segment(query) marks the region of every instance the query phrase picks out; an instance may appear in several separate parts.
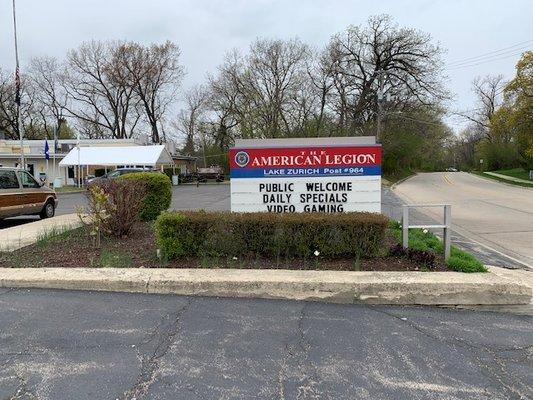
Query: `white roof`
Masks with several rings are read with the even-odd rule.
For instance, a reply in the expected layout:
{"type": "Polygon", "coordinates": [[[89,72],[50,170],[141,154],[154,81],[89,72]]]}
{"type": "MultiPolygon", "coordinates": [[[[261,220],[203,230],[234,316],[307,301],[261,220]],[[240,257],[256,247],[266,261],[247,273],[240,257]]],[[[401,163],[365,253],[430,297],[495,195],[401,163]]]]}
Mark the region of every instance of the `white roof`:
{"type": "Polygon", "coordinates": [[[164,145],[154,145],[152,146],[134,146],[118,147],[120,146],[106,147],[101,146],[95,147],[85,147],[73,148],[63,159],[58,165],[62,166],[88,165],[103,166],[132,165],[141,165],[152,166],[166,164],[174,164],[170,154],[166,149],[164,145]]]}

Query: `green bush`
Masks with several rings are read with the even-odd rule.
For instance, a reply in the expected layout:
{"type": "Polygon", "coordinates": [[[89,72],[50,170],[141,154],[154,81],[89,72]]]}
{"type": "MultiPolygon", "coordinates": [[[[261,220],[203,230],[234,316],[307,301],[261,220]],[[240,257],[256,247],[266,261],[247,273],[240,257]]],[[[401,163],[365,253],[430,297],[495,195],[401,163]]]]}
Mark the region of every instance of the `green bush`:
{"type": "Polygon", "coordinates": [[[353,257],[367,258],[376,256],[384,246],[385,231],[388,225],[388,219],[382,215],[366,213],[326,214],[313,213],[307,214],[230,213],[182,212],[168,212],[160,215],[156,223],[156,232],[157,242],[163,256],[168,259],[183,257],[220,257],[235,256],[277,258],[314,258],[317,251],[321,258],[331,259],[353,257]]]}
{"type": "Polygon", "coordinates": [[[133,180],[140,181],[144,183],[147,189],[147,193],[140,211],[140,218],[145,221],[155,220],[161,212],[167,210],[171,204],[172,192],[171,180],[165,174],[154,172],[142,172],[140,173],[136,173],[123,175],[120,179],[133,180]]]}

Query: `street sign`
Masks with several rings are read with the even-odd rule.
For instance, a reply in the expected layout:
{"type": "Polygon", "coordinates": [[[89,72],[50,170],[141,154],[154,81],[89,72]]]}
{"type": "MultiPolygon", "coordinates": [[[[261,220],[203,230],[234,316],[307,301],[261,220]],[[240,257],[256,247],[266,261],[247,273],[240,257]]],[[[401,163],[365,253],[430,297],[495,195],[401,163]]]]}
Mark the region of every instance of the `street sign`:
{"type": "Polygon", "coordinates": [[[248,141],[242,139],[230,151],[231,201],[231,210],[235,212],[323,212],[330,213],[360,211],[381,212],[381,145],[376,145],[373,137],[366,140],[359,138],[327,138],[327,141],[316,139],[248,141]]]}

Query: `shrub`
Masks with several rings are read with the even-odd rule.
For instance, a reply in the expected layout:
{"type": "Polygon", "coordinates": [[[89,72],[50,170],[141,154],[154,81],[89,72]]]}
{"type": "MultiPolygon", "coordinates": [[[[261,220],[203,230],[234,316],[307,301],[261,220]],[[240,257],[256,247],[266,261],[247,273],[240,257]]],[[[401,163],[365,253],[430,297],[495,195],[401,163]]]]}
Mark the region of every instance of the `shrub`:
{"type": "Polygon", "coordinates": [[[88,199],[88,210],[89,220],[96,234],[102,232],[117,237],[128,235],[135,222],[139,220],[140,210],[144,202],[147,191],[146,184],[142,181],[133,181],[111,180],[96,185],[92,185],[87,193],[88,199]]]}
{"type": "Polygon", "coordinates": [[[172,192],[171,180],[165,174],[154,172],[142,172],[140,173],[136,173],[123,175],[119,180],[138,181],[143,182],[146,186],[146,195],[143,203],[140,209],[140,218],[145,221],[155,220],[161,212],[167,210],[171,204],[172,192]]]}
{"type": "Polygon", "coordinates": [[[190,256],[195,257],[212,256],[217,257],[236,256],[278,258],[304,258],[315,257],[315,251],[323,258],[331,259],[350,257],[373,257],[382,249],[388,221],[386,217],[378,214],[364,213],[329,214],[283,214],[249,213],[168,212],[161,214],[156,223],[157,243],[164,257],[169,259],[190,256]]]}

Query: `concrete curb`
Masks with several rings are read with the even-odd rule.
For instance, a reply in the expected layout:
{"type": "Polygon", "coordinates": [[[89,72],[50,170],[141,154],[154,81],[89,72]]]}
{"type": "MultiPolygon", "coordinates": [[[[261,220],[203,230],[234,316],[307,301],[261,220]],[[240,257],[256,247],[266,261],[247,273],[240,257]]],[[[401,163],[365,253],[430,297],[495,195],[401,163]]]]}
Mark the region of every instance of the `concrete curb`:
{"type": "Polygon", "coordinates": [[[39,237],[49,232],[56,231],[65,231],[74,229],[81,226],[82,223],[77,214],[65,214],[46,219],[43,219],[3,229],[0,230],[0,251],[13,251],[32,244],[38,241],[39,237]]]}
{"type": "Polygon", "coordinates": [[[394,190],[395,188],[395,187],[411,178],[415,177],[415,176],[419,173],[415,172],[413,174],[399,180],[395,182],[390,186],[390,190],[394,190]]]}
{"type": "Polygon", "coordinates": [[[466,274],[451,272],[434,273],[420,272],[356,272],[322,271],[191,269],[96,269],[82,268],[78,269],[62,268],[14,269],[0,268],[0,287],[60,289],[169,294],[203,296],[302,300],[349,304],[354,303],[411,305],[504,305],[531,304],[533,289],[526,281],[517,280],[513,274],[504,276],[493,273],[466,274]]]}

